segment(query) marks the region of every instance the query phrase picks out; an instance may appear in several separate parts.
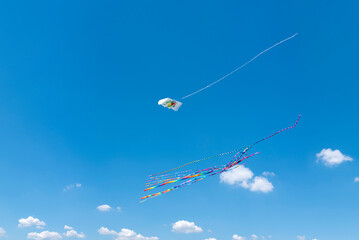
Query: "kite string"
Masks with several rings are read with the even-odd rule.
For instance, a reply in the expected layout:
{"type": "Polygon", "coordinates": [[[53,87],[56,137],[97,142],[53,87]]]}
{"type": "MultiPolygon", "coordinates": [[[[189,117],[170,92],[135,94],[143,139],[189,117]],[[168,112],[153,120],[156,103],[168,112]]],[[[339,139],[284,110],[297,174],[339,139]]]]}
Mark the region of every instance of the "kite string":
{"type": "Polygon", "coordinates": [[[250,63],[263,54],[268,51],[284,42],[291,39],[295,37],[298,33],[295,33],[295,34],[279,42],[268,48],[264,50],[248,61],[246,62],[242,65],[224,76],[220,78],[214,82],[192,93],[181,98],[182,99],[184,99],[194,95],[206,89],[219,82],[236,72],[250,63]]]}

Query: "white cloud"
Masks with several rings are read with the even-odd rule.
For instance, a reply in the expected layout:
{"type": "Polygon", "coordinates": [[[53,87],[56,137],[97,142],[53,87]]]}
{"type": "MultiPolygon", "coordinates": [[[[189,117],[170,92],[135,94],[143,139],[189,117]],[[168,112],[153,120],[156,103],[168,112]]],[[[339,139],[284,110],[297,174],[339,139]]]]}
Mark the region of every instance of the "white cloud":
{"type": "Polygon", "coordinates": [[[41,240],[58,240],[62,239],[61,235],[59,233],[55,232],[44,231],[40,233],[32,232],[27,234],[28,239],[41,240]]]}
{"type": "Polygon", "coordinates": [[[72,190],[73,189],[82,187],[82,184],[80,183],[74,183],[76,184],[71,184],[65,187],[64,191],[72,190]]]}
{"type": "Polygon", "coordinates": [[[257,240],[258,238],[258,236],[254,234],[251,235],[252,240],[257,240]]]}
{"type": "Polygon", "coordinates": [[[252,171],[248,168],[244,167],[243,165],[239,165],[238,167],[228,171],[224,172],[220,174],[220,181],[221,183],[225,183],[231,185],[242,185],[252,178],[254,175],[252,171]]]}
{"type": "Polygon", "coordinates": [[[338,150],[333,150],[329,148],[327,149],[322,149],[321,152],[316,154],[317,160],[317,162],[323,162],[324,165],[331,167],[336,166],[346,161],[353,161],[353,159],[349,156],[347,156],[343,154],[338,150]]]}
{"type": "Polygon", "coordinates": [[[127,229],[123,228],[120,232],[117,232],[113,230],[109,230],[108,228],[102,227],[97,231],[102,235],[111,235],[116,236],[116,240],[158,240],[158,237],[144,237],[144,236],[140,234],[136,234],[134,231],[127,229]]]}
{"type": "Polygon", "coordinates": [[[84,233],[79,233],[71,227],[67,225],[65,225],[64,228],[65,230],[69,230],[67,231],[63,234],[65,237],[69,237],[78,238],[82,239],[86,237],[84,233]]]}
{"type": "Polygon", "coordinates": [[[272,183],[267,180],[269,179],[259,176],[257,176],[253,179],[255,180],[251,183],[250,184],[250,190],[256,192],[260,192],[267,193],[272,191],[273,189],[274,188],[272,183]]]}
{"type": "Polygon", "coordinates": [[[194,222],[184,221],[186,220],[181,220],[174,223],[172,225],[172,230],[173,232],[184,233],[199,233],[203,231],[204,230],[200,227],[196,226],[194,222]]]}
{"type": "Polygon", "coordinates": [[[36,226],[36,228],[41,229],[46,225],[46,223],[42,221],[41,221],[37,218],[35,218],[31,216],[27,217],[29,218],[22,218],[18,220],[19,224],[18,225],[19,228],[23,228],[27,227],[36,226]]]}
{"type": "Polygon", "coordinates": [[[354,180],[354,182],[359,182],[359,177],[355,177],[354,180]]]}
{"type": "Polygon", "coordinates": [[[307,237],[303,236],[298,235],[297,238],[297,240],[305,240],[306,238],[307,237]]]}
{"type": "Polygon", "coordinates": [[[253,173],[250,169],[245,167],[241,164],[240,166],[231,170],[224,172],[220,174],[220,182],[226,184],[239,186],[251,190],[249,191],[267,193],[272,191],[274,187],[272,183],[268,181],[268,179],[264,177],[260,176],[257,176],[253,178],[254,174],[253,173]]]}
{"type": "Polygon", "coordinates": [[[69,230],[65,233],[64,234],[65,237],[71,237],[78,238],[82,239],[85,238],[85,234],[81,232],[82,233],[79,233],[75,230],[69,230]]]}
{"type": "Polygon", "coordinates": [[[106,204],[102,205],[101,205],[96,208],[100,211],[110,211],[112,209],[111,206],[110,206],[106,204]]]}
{"type": "Polygon", "coordinates": [[[275,173],[273,172],[266,171],[261,174],[264,176],[275,176],[275,173]]]}
{"type": "Polygon", "coordinates": [[[238,235],[233,235],[232,240],[246,240],[246,238],[238,235]]]}
{"type": "Polygon", "coordinates": [[[1,227],[0,228],[0,237],[4,237],[6,235],[6,231],[1,227]]]}
{"type": "Polygon", "coordinates": [[[207,238],[209,239],[204,239],[207,240],[217,240],[214,238],[207,238]]]}
{"type": "Polygon", "coordinates": [[[98,232],[99,234],[104,235],[115,235],[119,234],[117,232],[113,230],[109,230],[108,228],[102,227],[98,230],[98,232]]]}

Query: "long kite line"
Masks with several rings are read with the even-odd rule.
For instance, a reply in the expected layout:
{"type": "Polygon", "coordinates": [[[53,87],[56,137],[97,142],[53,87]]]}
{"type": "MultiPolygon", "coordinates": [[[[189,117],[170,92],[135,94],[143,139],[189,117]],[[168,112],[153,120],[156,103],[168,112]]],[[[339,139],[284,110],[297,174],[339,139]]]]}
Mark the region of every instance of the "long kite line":
{"type": "MultiPolygon", "coordinates": [[[[231,161],[225,165],[220,166],[216,166],[205,169],[199,170],[188,170],[173,174],[164,174],[160,175],[161,173],[152,175],[150,175],[146,183],[146,187],[144,191],[152,190],[153,189],[164,186],[168,184],[185,181],[181,183],[164,191],[158,192],[153,194],[147,195],[141,198],[141,203],[151,198],[153,198],[169,192],[175,190],[185,187],[202,180],[208,177],[216,175],[233,169],[239,166],[242,161],[251,157],[259,153],[257,152],[251,155],[247,156],[247,152],[254,146],[259,143],[268,139],[280,133],[293,128],[297,126],[300,118],[300,114],[295,124],[291,126],[278,131],[249,145],[247,147],[241,148],[243,150],[233,150],[237,152],[231,161]]],[[[164,173],[169,172],[182,167],[202,160],[199,160],[186,164],[174,169],[162,173],[164,173]]],[[[220,156],[228,154],[234,151],[230,151],[230,152],[203,159],[204,160],[212,158],[216,156],[220,156]]]]}
{"type": "Polygon", "coordinates": [[[294,125],[280,130],[271,135],[259,140],[252,144],[245,147],[238,148],[231,151],[219,154],[204,158],[200,159],[187,163],[175,168],[158,173],[150,175],[149,178],[153,177],[157,175],[161,175],[178,169],[182,168],[188,165],[203,161],[218,157],[234,153],[243,151],[244,149],[251,148],[255,145],[282,132],[290,129],[296,127],[300,119],[301,115],[299,115],[297,120],[295,124],[294,125]]]}
{"type": "Polygon", "coordinates": [[[298,33],[295,33],[295,34],[279,42],[268,48],[264,50],[248,61],[246,62],[242,65],[229,73],[222,77],[210,84],[192,93],[181,98],[182,99],[184,99],[194,95],[206,89],[223,80],[229,76],[236,72],[250,63],[260,56],[266,52],[279,45],[295,37],[298,33]]]}

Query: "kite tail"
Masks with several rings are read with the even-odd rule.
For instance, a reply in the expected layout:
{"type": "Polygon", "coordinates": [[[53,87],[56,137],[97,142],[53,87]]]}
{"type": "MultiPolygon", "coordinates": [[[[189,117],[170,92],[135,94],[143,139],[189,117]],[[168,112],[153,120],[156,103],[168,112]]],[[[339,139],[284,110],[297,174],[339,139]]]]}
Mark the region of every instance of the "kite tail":
{"type": "Polygon", "coordinates": [[[163,174],[182,168],[188,165],[193,164],[198,162],[207,160],[218,157],[230,154],[236,152],[240,153],[248,150],[257,144],[270,138],[271,138],[276,135],[283,132],[296,127],[301,117],[301,115],[299,115],[294,125],[280,130],[276,132],[271,135],[257,141],[245,147],[240,148],[227,152],[204,158],[187,163],[175,168],[158,173],[150,175],[149,176],[150,179],[163,174]]]}
{"type": "Polygon", "coordinates": [[[251,149],[249,148],[251,148],[255,145],[270,138],[271,138],[276,135],[283,132],[291,129],[296,127],[301,117],[301,115],[299,115],[294,125],[293,125],[289,127],[287,127],[276,132],[271,135],[266,137],[262,139],[257,141],[258,142],[253,143],[250,145],[245,148],[251,149]]]}
{"type": "MultiPolygon", "coordinates": [[[[182,178],[175,182],[179,181],[188,180],[184,182],[168,189],[163,191],[141,197],[141,199],[140,203],[141,203],[152,198],[162,195],[171,191],[176,190],[195,183],[204,179],[208,177],[216,175],[229,170],[233,169],[238,166],[238,164],[244,160],[249,158],[259,153],[257,153],[247,156],[243,156],[244,153],[242,153],[239,158],[236,159],[237,161],[229,166],[213,167],[198,171],[195,173],[182,178]]],[[[144,190],[145,191],[150,190],[154,188],[163,186],[167,184],[173,183],[175,181],[168,181],[167,183],[158,185],[144,190]]]]}

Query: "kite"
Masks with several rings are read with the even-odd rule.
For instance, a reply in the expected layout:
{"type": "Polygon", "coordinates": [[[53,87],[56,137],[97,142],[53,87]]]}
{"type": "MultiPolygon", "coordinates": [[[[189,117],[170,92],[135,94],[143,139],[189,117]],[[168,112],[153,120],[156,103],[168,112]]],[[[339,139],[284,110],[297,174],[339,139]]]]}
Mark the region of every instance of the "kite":
{"type": "Polygon", "coordinates": [[[178,111],[179,107],[183,104],[181,102],[168,98],[164,98],[166,99],[162,99],[158,101],[158,105],[163,105],[161,106],[166,107],[175,111],[178,111]]]}
{"type": "Polygon", "coordinates": [[[260,152],[256,152],[248,156],[248,151],[253,147],[259,143],[273,137],[278,134],[288,130],[296,127],[299,121],[301,116],[299,115],[297,120],[294,125],[280,130],[247,146],[242,148],[237,149],[205,158],[194,161],[188,163],[172,169],[162,172],[155,174],[149,176],[146,182],[144,191],[148,191],[154,189],[170,184],[174,183],[178,183],[178,184],[166,190],[151,194],[141,197],[140,203],[152,198],[162,195],[171,191],[179,189],[185,187],[212,176],[228,171],[232,170],[240,166],[243,161],[258,154],[260,152]],[[168,174],[168,173],[186,166],[192,164],[218,157],[230,154],[236,152],[232,160],[225,165],[214,166],[204,169],[191,170],[187,170],[179,172],[172,174],[168,174]]]}
{"type": "MultiPolygon", "coordinates": [[[[233,74],[247,65],[266,52],[279,45],[293,38],[298,34],[296,32],[295,34],[279,42],[264,50],[243,64],[237,68],[220,78],[208,85],[181,98],[182,100],[192,96],[212,86],[228,77],[233,74]]],[[[170,109],[177,111],[182,104],[182,103],[173,99],[170,98],[167,98],[159,100],[158,105],[161,105],[170,109]]]]}

